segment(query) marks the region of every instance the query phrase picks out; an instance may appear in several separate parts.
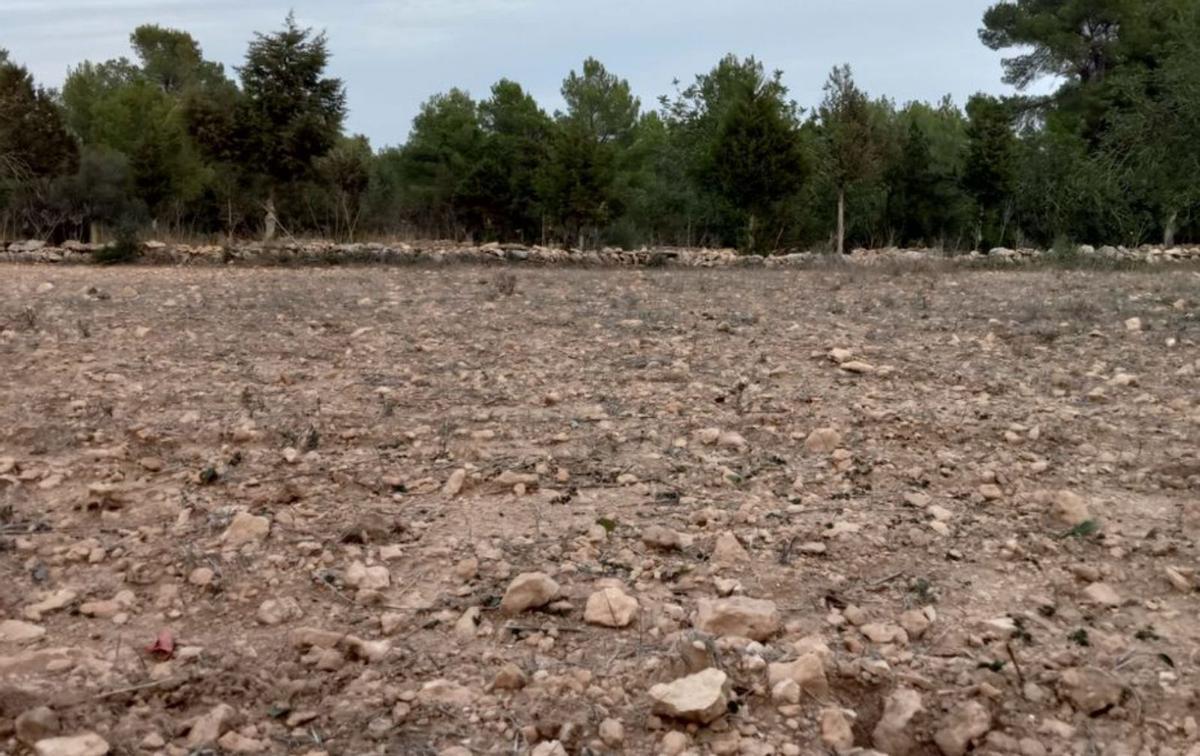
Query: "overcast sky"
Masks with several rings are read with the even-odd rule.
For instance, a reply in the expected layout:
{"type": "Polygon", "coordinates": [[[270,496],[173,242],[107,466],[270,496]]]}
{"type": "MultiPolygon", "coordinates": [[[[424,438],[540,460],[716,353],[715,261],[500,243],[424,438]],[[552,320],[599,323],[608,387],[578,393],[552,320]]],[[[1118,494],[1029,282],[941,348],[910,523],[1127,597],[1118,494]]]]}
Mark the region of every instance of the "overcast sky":
{"type": "Polygon", "coordinates": [[[824,79],[834,64],[850,62],[861,86],[873,95],[886,94],[901,102],[952,95],[959,104],[976,91],[1005,92],[998,56],[978,42],[977,29],[990,0],[342,0],[336,2],[305,0],[0,0],[0,44],[47,85],[60,86],[69,66],[83,59],[102,60],[129,54],[128,35],[138,24],[150,22],[190,31],[200,42],[207,57],[231,66],[239,65],[252,32],[277,29],[291,8],[302,24],[327,30],[333,55],[332,72],[346,81],[349,97],[348,130],[368,135],[375,146],[403,142],[420,103],[432,94],[458,85],[481,98],[501,76],[523,83],[550,112],[562,105],[558,90],[562,78],[588,55],[596,56],[611,70],[628,79],[645,106],[655,106],[658,95],[671,92],[674,78],[687,82],[728,52],[757,56],[770,69],[782,69],[793,96],[804,108],[818,103],[824,79]]]}

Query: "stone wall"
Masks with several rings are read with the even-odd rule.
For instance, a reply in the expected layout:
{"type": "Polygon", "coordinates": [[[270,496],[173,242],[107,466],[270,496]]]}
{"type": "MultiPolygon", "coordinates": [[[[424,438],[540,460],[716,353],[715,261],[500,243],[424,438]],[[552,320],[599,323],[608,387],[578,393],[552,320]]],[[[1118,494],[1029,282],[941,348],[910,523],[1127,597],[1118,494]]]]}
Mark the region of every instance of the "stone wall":
{"type": "MultiPolygon", "coordinates": [[[[276,265],[452,263],[521,263],[539,265],[719,267],[800,266],[831,260],[830,255],[811,252],[793,252],[764,258],[740,256],[732,249],[659,248],[630,251],[615,249],[584,251],[532,246],[491,244],[467,245],[449,242],[373,243],[340,244],[318,241],[277,243],[241,242],[230,245],[190,245],[143,242],[141,263],[173,265],[276,265]]],[[[993,261],[1018,264],[1037,260],[1048,253],[1037,249],[996,249],[948,257],[942,250],[885,248],[873,250],[857,249],[844,258],[847,263],[867,265],[898,261],[993,261]]],[[[72,241],[53,247],[37,240],[0,244],[0,262],[90,264],[94,252],[104,247],[72,241]]],[[[1200,261],[1200,246],[1165,248],[1156,246],[1095,248],[1087,245],[1077,248],[1081,257],[1153,263],[1200,261]]]]}

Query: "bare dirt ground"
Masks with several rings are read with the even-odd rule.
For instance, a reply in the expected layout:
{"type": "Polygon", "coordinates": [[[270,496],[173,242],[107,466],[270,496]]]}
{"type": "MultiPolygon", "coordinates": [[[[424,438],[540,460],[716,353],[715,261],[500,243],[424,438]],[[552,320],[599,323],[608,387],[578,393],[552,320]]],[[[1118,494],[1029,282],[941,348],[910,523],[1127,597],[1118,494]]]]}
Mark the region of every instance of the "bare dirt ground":
{"type": "Polygon", "coordinates": [[[930,754],[1200,754],[1200,563],[1200,273],[774,271],[430,269],[106,269],[9,266],[0,277],[0,753],[88,753],[691,754],[930,754]]]}

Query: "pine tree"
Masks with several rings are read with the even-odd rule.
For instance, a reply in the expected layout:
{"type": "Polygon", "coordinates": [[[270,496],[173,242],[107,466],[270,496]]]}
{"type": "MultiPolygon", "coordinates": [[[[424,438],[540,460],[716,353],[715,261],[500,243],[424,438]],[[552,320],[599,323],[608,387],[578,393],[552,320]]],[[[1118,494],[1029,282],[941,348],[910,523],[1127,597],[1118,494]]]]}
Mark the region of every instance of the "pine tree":
{"type": "Polygon", "coordinates": [[[49,192],[53,179],[76,170],[79,158],[78,144],[66,129],[61,112],[52,93],[36,85],[26,69],[9,61],[5,51],[0,50],[0,237],[4,236],[11,225],[16,232],[32,231],[41,235],[49,234],[65,219],[62,212],[44,213],[49,204],[49,192]]]}
{"type": "Polygon", "coordinates": [[[62,114],[51,92],[35,85],[32,75],[23,67],[8,61],[6,51],[0,50],[0,150],[0,174],[13,178],[47,177],[74,171],[78,161],[78,145],[66,130],[62,114]]]}
{"type": "Polygon", "coordinates": [[[283,30],[270,34],[257,34],[250,45],[240,72],[243,94],[243,132],[247,138],[247,161],[262,168],[268,179],[268,192],[265,204],[265,238],[273,238],[276,224],[276,193],[280,187],[312,175],[316,159],[326,154],[337,142],[346,113],[346,94],[341,80],[324,76],[329,60],[326,36],[298,26],[292,13],[288,15],[283,30]]]}
{"type": "Polygon", "coordinates": [[[834,68],[825,86],[825,98],[818,112],[821,133],[825,149],[825,168],[837,193],[837,213],[836,246],[839,255],[845,252],[845,217],[846,193],[851,186],[875,176],[881,166],[881,137],[873,124],[868,97],[855,84],[850,67],[846,65],[834,68]]]}
{"type": "Polygon", "coordinates": [[[993,97],[977,95],[968,102],[968,158],[964,176],[964,186],[975,199],[979,209],[979,218],[976,236],[977,245],[983,242],[1003,244],[1008,236],[1017,171],[1018,143],[1012,125],[1012,114],[1005,102],[993,97]]]}
{"type": "Polygon", "coordinates": [[[562,84],[561,93],[568,106],[566,113],[557,113],[557,124],[549,143],[549,150],[538,179],[539,195],[542,205],[565,233],[581,247],[586,246],[589,235],[598,237],[601,228],[622,215],[624,202],[619,181],[623,173],[636,172],[637,166],[629,163],[629,148],[634,140],[640,105],[639,100],[632,96],[628,82],[611,73],[597,60],[589,57],[584,63],[582,73],[572,71],[562,84]]]}
{"type": "Polygon", "coordinates": [[[804,179],[806,167],[791,106],[779,97],[776,90],[759,81],[755,86],[743,87],[723,114],[716,135],[712,163],[720,190],[728,202],[746,217],[745,246],[750,252],[762,251],[767,240],[760,234],[760,226],[774,204],[798,190],[804,179]]]}
{"type": "Polygon", "coordinates": [[[476,230],[476,219],[471,217],[471,179],[480,159],[484,136],[479,121],[478,103],[463,90],[454,89],[429,99],[414,120],[409,139],[402,152],[402,176],[406,184],[404,191],[409,209],[414,212],[425,226],[445,235],[457,237],[463,233],[476,230]]]}
{"type": "Polygon", "coordinates": [[[485,226],[497,237],[529,241],[538,238],[541,224],[540,205],[537,195],[537,181],[548,154],[548,140],[553,130],[552,120],[519,84],[508,80],[502,80],[493,86],[490,97],[479,104],[480,123],[484,133],[481,159],[472,179],[474,199],[480,215],[486,218],[485,226]]]}

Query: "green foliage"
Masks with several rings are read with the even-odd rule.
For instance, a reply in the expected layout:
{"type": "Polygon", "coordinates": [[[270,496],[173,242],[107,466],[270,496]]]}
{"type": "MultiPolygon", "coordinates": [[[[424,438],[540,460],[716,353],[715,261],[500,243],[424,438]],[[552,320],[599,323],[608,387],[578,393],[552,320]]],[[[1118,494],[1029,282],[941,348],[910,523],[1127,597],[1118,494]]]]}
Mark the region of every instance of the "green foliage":
{"type": "Polygon", "coordinates": [[[150,25],[143,25],[134,30],[130,38],[131,44],[140,62],[141,75],[168,94],[179,95],[195,89],[206,89],[221,86],[227,81],[221,64],[204,61],[200,46],[187,32],[150,25]]]}
{"type": "Polygon", "coordinates": [[[62,115],[52,93],[35,85],[32,77],[25,68],[3,61],[0,66],[0,176],[11,178],[52,176],[73,171],[78,159],[78,147],[64,126],[62,115]]]}
{"type": "Polygon", "coordinates": [[[855,85],[849,64],[834,68],[824,88],[825,96],[817,114],[824,155],[823,163],[825,172],[837,195],[838,200],[837,231],[837,252],[844,253],[845,241],[844,211],[847,192],[874,177],[881,167],[885,148],[884,137],[878,118],[874,116],[869,98],[855,85]]]}
{"type": "Polygon", "coordinates": [[[363,198],[370,185],[370,172],[373,155],[368,139],[362,136],[342,138],[328,153],[317,159],[317,171],[324,184],[332,189],[333,236],[353,242],[363,211],[363,198]]]}
{"type": "Polygon", "coordinates": [[[154,223],[179,215],[208,190],[213,171],[190,132],[186,102],[211,89],[230,86],[219,65],[204,61],[199,47],[187,33],[143,25],[130,36],[141,66],[122,58],[97,64],[85,62],[69,71],[62,95],[69,124],[93,156],[90,177],[80,177],[75,189],[93,184],[103,161],[108,163],[100,172],[111,176],[118,161],[128,181],[104,180],[103,198],[95,202],[77,192],[79,223],[113,222],[113,214],[96,209],[101,206],[123,205],[120,214],[127,214],[127,206],[141,205],[154,223]],[[117,184],[125,185],[127,196],[120,202],[110,195],[117,184]]]}
{"type": "Polygon", "coordinates": [[[478,107],[479,123],[483,133],[479,159],[470,177],[467,194],[479,237],[536,241],[541,233],[541,202],[538,193],[538,176],[548,157],[548,140],[555,130],[552,120],[520,85],[508,80],[501,80],[492,87],[490,98],[481,102],[478,107]]]}
{"type": "Polygon", "coordinates": [[[973,214],[973,203],[961,184],[967,153],[967,122],[962,112],[947,99],[935,106],[912,102],[896,115],[897,147],[891,150],[883,171],[884,184],[887,188],[885,216],[886,227],[896,243],[907,246],[920,245],[960,248],[973,214]]]}
{"type": "Polygon", "coordinates": [[[240,72],[242,88],[241,130],[245,136],[247,157],[264,169],[277,185],[311,175],[317,158],[328,152],[337,142],[346,112],[346,95],[342,81],[324,76],[329,59],[326,36],[298,26],[293,15],[289,14],[282,29],[272,34],[256,34],[250,45],[240,72]]]}
{"type": "Polygon", "coordinates": [[[52,93],[36,85],[26,69],[9,61],[5,52],[0,58],[0,237],[9,227],[18,233],[45,236],[56,231],[65,219],[53,196],[56,177],[75,171],[79,157],[78,145],[66,129],[61,111],[52,93]]]}
{"type": "Polygon", "coordinates": [[[985,15],[981,39],[994,50],[1017,48],[1021,53],[1005,60],[1006,80],[1023,88],[1044,77],[1057,77],[1061,84],[1051,97],[1025,99],[1024,103],[1038,127],[1028,130],[1021,168],[1025,175],[1019,196],[1026,201],[1015,217],[1020,228],[1039,239],[1062,233],[1078,238],[1139,244],[1157,236],[1168,246],[1191,223],[1200,204],[1193,179],[1198,163],[1194,146],[1197,105],[1197,39],[1200,34],[1200,8],[1191,0],[1017,0],[995,4],[985,15]],[[1052,173],[1049,177],[1036,175],[1038,169],[1052,173]]]}
{"type": "Polygon", "coordinates": [[[636,153],[630,149],[635,138],[640,102],[632,96],[628,82],[611,73],[597,60],[590,58],[584,61],[582,73],[572,71],[563,82],[561,93],[567,104],[567,112],[557,114],[545,158],[535,181],[541,206],[562,240],[584,247],[599,237],[602,228],[617,220],[624,212],[628,186],[622,181],[630,172],[637,172],[636,153]]]}
{"type": "MultiPolygon", "coordinates": [[[[272,34],[256,34],[247,51],[244,65],[240,68],[241,96],[236,98],[236,108],[230,128],[235,139],[231,150],[244,166],[254,166],[264,179],[256,185],[265,186],[266,196],[263,204],[266,239],[273,238],[278,216],[275,197],[282,190],[304,193],[299,184],[316,178],[317,160],[328,153],[338,142],[346,112],[346,93],[341,80],[325,76],[329,55],[326,36],[298,26],[293,14],[289,14],[282,29],[272,34]]],[[[210,117],[208,125],[220,130],[210,117]]]]}
{"type": "Polygon", "coordinates": [[[117,226],[114,241],[108,245],[96,251],[93,255],[93,260],[98,264],[105,265],[126,264],[136,262],[141,255],[141,245],[138,230],[138,225],[130,219],[126,219],[117,226]]]}
{"type": "Polygon", "coordinates": [[[1018,164],[1018,143],[1013,127],[1013,117],[1010,107],[1004,102],[992,97],[977,95],[968,102],[968,153],[964,176],[964,187],[977,203],[979,216],[976,234],[977,244],[986,247],[1003,245],[1010,237],[1018,164]]]}
{"type": "Polygon", "coordinates": [[[1194,241],[1200,234],[1200,6],[1193,0],[1006,0],[987,10],[980,35],[986,46],[1006,52],[1005,79],[1021,88],[1051,77],[1058,87],[1049,96],[973,97],[963,109],[951,101],[898,103],[862,91],[846,65],[833,69],[816,110],[806,113],[790,100],[781,76],[753,57],[726,56],[644,112],[629,83],[591,57],[562,81],[563,112],[550,115],[516,81],[500,80],[481,101],[455,88],[424,103],[404,144],[375,151],[365,139],[343,133],[347,93],[327,72],[331,53],[325,35],[300,27],[290,15],[280,30],[252,38],[236,82],[184,31],[147,24],[132,31],[130,56],[72,67],[60,94],[41,88],[0,50],[0,236],[101,238],[120,224],[150,225],[152,231],[236,235],[268,231],[282,218],[286,232],[354,239],[369,233],[579,246],[656,244],[734,246],[754,252],[847,245],[929,245],[955,250],[1024,245],[1055,246],[1057,263],[1075,266],[1074,245],[1194,241]]]}
{"type": "Polygon", "coordinates": [[[629,83],[611,73],[596,59],[590,57],[583,62],[582,73],[571,72],[562,84],[561,93],[567,104],[567,112],[561,118],[599,143],[627,143],[631,137],[638,118],[640,103],[638,99],[632,96],[629,83]]]}
{"type": "Polygon", "coordinates": [[[1113,65],[1119,51],[1119,44],[1122,28],[1135,19],[1135,10],[1144,0],[1018,0],[998,3],[985,12],[980,38],[992,50],[1027,47],[1030,51],[1004,60],[1005,82],[1023,88],[1044,76],[1066,77],[1082,83],[1102,78],[1113,65]]]}
{"type": "Polygon", "coordinates": [[[616,218],[620,212],[619,199],[615,191],[616,170],[616,151],[613,145],[599,142],[583,123],[567,120],[560,122],[551,139],[547,159],[538,179],[538,189],[544,207],[567,241],[577,241],[580,247],[586,247],[589,236],[598,233],[598,229],[616,218]]]}
{"type": "Polygon", "coordinates": [[[733,101],[724,109],[714,140],[712,160],[713,173],[723,198],[747,218],[744,247],[751,252],[766,251],[770,241],[758,226],[774,206],[797,191],[804,180],[807,168],[799,139],[793,111],[789,104],[782,101],[776,89],[761,80],[733,95],[733,101]]]}
{"type": "Polygon", "coordinates": [[[1098,532],[1100,528],[1099,523],[1095,520],[1087,520],[1072,528],[1061,536],[1063,538],[1072,538],[1083,539],[1091,536],[1098,532]]]}
{"type": "Polygon", "coordinates": [[[849,64],[833,69],[824,87],[825,97],[818,111],[821,132],[828,152],[827,170],[835,186],[843,188],[869,177],[878,167],[881,151],[881,138],[871,114],[869,98],[856,86],[849,64]]]}
{"type": "Polygon", "coordinates": [[[1199,9],[1192,13],[1191,33],[1180,32],[1164,47],[1159,64],[1151,70],[1138,68],[1115,75],[1110,83],[1115,106],[1110,109],[1097,158],[1105,172],[1143,208],[1142,222],[1146,227],[1162,229],[1162,242],[1171,245],[1178,230],[1193,220],[1200,205],[1200,155],[1195,148],[1200,141],[1200,28],[1199,9]]]}
{"type": "MultiPolygon", "coordinates": [[[[647,161],[660,179],[655,184],[670,214],[657,216],[660,224],[672,219],[673,224],[662,229],[659,234],[672,234],[686,243],[722,244],[732,246],[746,243],[747,214],[730,201],[718,178],[716,162],[719,132],[728,112],[749,92],[779,104],[786,120],[797,120],[796,108],[787,98],[781,72],[777,71],[768,76],[763,65],[753,57],[743,59],[728,54],[708,73],[696,76],[694,83],[676,94],[675,99],[661,98],[662,115],[657,124],[647,119],[647,126],[661,128],[657,141],[662,148],[647,161]]],[[[759,218],[768,226],[776,219],[759,218]]],[[[780,207],[779,214],[795,215],[780,207]]]]}
{"type": "Polygon", "coordinates": [[[88,223],[113,225],[123,218],[131,223],[146,214],[144,204],[136,197],[128,157],[117,150],[103,146],[85,146],[82,152],[79,169],[74,175],[65,178],[60,186],[62,194],[73,211],[75,225],[82,226],[88,223]]]}
{"type": "Polygon", "coordinates": [[[480,157],[484,139],[477,103],[463,90],[454,89],[447,93],[434,96],[424,104],[414,121],[408,142],[401,152],[400,175],[406,204],[420,226],[434,230],[438,236],[459,238],[468,232],[467,217],[470,211],[460,200],[473,191],[470,183],[480,157]]]}

